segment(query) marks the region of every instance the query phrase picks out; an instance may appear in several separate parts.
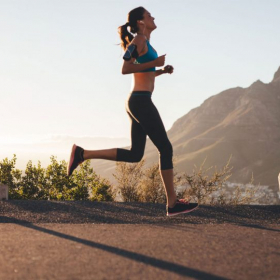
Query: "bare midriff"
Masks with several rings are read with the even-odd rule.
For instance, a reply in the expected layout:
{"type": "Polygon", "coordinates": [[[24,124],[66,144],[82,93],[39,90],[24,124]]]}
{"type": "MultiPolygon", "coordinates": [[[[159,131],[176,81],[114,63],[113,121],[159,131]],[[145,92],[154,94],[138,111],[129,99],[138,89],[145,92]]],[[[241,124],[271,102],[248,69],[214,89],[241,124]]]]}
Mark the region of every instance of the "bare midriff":
{"type": "Polygon", "coordinates": [[[154,89],[155,77],[155,73],[154,71],[152,72],[142,72],[134,73],[133,76],[132,87],[132,91],[149,91],[152,93],[154,89]]]}

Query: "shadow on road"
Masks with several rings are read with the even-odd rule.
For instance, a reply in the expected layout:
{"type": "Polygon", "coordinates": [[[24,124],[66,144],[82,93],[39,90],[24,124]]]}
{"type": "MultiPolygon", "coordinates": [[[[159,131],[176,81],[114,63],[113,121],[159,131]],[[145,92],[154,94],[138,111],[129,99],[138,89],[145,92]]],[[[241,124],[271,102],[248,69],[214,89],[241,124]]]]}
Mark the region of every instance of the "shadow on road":
{"type": "MultiPolygon", "coordinates": [[[[77,237],[62,233],[39,226],[35,225],[24,220],[19,220],[15,218],[9,218],[5,217],[5,219],[11,223],[15,223],[21,226],[55,236],[61,238],[73,241],[84,245],[102,250],[132,260],[136,261],[164,270],[178,274],[185,277],[192,277],[196,279],[203,279],[214,280],[227,279],[227,278],[216,276],[212,274],[194,269],[181,265],[174,263],[158,259],[141,254],[122,249],[112,246],[95,242],[93,241],[82,239],[77,237]]],[[[3,216],[0,216],[0,221],[2,220],[3,216]]]]}

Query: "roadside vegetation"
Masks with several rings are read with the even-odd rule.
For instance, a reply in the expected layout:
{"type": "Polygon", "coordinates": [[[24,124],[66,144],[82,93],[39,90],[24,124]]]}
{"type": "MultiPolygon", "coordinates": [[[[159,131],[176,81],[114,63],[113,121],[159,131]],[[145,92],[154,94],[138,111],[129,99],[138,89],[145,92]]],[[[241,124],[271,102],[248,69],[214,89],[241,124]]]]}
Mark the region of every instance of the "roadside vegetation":
{"type": "Polygon", "coordinates": [[[24,173],[21,171],[15,168],[16,160],[16,156],[14,155],[13,159],[9,160],[6,158],[0,162],[0,182],[9,186],[9,199],[63,200],[81,200],[104,201],[113,201],[114,197],[111,191],[112,187],[109,181],[97,175],[90,166],[90,161],[85,161],[78,169],[73,172],[72,176],[68,177],[67,174],[67,161],[62,161],[58,162],[54,156],[51,157],[51,163],[44,169],[39,161],[37,165],[33,165],[31,161],[28,162],[24,173]]]}
{"type": "MultiPolygon", "coordinates": [[[[117,181],[116,185],[111,184],[110,181],[97,175],[90,166],[90,160],[86,161],[77,168],[69,178],[67,175],[67,161],[58,161],[53,155],[50,159],[50,164],[44,169],[39,161],[35,166],[30,160],[27,164],[24,173],[20,170],[16,169],[16,154],[14,157],[10,160],[6,158],[0,162],[0,182],[9,186],[9,199],[63,200],[80,200],[103,201],[111,201],[120,200],[126,202],[141,202],[166,203],[165,191],[159,171],[159,165],[156,164],[144,169],[145,159],[137,163],[116,162],[116,169],[113,175],[117,181]]],[[[242,187],[238,185],[231,187],[231,193],[226,192],[227,182],[231,175],[230,159],[220,171],[212,167],[208,168],[204,168],[206,160],[202,163],[200,167],[195,167],[191,174],[185,172],[178,174],[176,171],[176,164],[174,161],[174,185],[178,198],[184,198],[191,201],[195,201],[201,204],[220,205],[236,205],[257,203],[264,195],[257,195],[258,191],[258,187],[252,185],[253,181],[253,176],[250,184],[242,187]]]]}

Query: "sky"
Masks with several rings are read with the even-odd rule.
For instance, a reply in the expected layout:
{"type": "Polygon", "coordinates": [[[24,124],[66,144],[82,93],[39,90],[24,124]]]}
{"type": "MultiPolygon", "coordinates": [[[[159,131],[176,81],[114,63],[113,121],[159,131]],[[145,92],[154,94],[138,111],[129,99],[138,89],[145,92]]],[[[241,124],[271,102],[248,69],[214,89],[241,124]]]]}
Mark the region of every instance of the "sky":
{"type": "Polygon", "coordinates": [[[157,77],[152,99],[159,111],[166,129],[170,129],[176,120],[202,104],[204,100],[227,89],[240,86],[246,88],[259,79],[265,83],[269,83],[280,64],[280,38],[279,34],[280,18],[280,0],[172,0],[115,1],[103,0],[0,0],[0,95],[1,99],[0,112],[0,159],[7,155],[6,144],[13,145],[15,152],[22,143],[46,141],[59,137],[111,137],[130,138],[130,122],[125,109],[125,101],[131,89],[132,75],[121,75],[123,53],[119,45],[120,41],[117,31],[118,26],[125,24],[128,12],[137,6],[143,6],[154,16],[157,27],[151,34],[150,42],[160,55],[166,54],[166,63],[174,66],[174,73],[157,77]]]}

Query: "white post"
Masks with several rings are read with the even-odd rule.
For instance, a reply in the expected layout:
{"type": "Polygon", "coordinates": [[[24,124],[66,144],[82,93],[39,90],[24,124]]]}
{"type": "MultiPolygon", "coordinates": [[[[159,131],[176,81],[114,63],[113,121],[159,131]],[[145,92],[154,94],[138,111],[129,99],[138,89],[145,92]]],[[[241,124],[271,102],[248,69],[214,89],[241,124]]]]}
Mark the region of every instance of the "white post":
{"type": "Polygon", "coordinates": [[[3,200],[8,200],[8,186],[1,183],[0,184],[0,198],[1,202],[3,200]]]}
{"type": "Polygon", "coordinates": [[[280,200],[280,174],[279,172],[278,180],[279,186],[279,190],[278,195],[280,200]]]}

